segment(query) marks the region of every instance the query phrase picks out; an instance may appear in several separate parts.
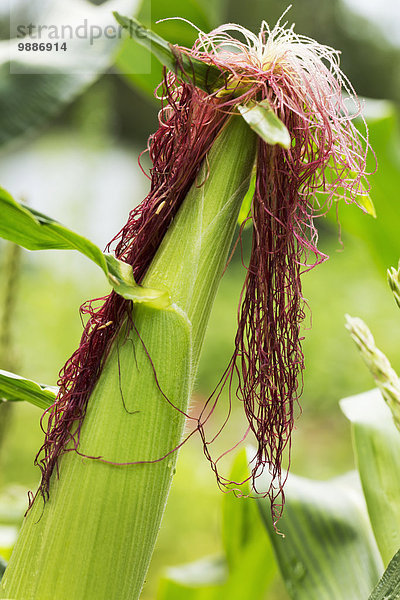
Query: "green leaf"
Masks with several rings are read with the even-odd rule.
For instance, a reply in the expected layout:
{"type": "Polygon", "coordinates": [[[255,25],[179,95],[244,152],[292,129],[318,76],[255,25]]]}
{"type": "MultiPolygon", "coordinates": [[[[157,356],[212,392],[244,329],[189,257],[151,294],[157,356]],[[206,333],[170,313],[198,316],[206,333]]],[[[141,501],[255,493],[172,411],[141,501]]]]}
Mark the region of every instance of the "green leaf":
{"type": "MultiPolygon", "coordinates": [[[[363,181],[359,181],[357,184],[356,201],[357,206],[361,208],[363,212],[371,216],[375,219],[377,216],[375,207],[363,181]]],[[[337,174],[334,161],[330,160],[328,163],[328,167],[324,172],[324,178],[327,184],[332,184],[337,178],[337,174]]],[[[355,185],[355,182],[358,175],[355,171],[349,170],[341,174],[341,176],[355,185]]],[[[346,195],[346,190],[342,185],[335,185],[335,196],[340,198],[346,195]]],[[[320,200],[322,204],[326,202],[326,194],[317,190],[317,196],[320,200]]],[[[336,215],[332,215],[331,219],[336,218],[336,215]]],[[[359,215],[357,212],[357,216],[359,219],[359,215]]]]}
{"type": "MultiPolygon", "coordinates": [[[[11,142],[15,143],[17,138],[32,134],[44,125],[90,86],[113,62],[113,57],[121,41],[118,36],[114,39],[108,39],[106,44],[101,39],[99,44],[91,45],[87,39],[74,38],[68,45],[67,56],[60,57],[58,52],[31,53],[37,55],[29,61],[22,60],[15,39],[0,41],[0,146],[11,142]],[[10,74],[9,58],[13,60],[13,71],[18,71],[10,74]]],[[[62,20],[65,16],[78,19],[80,23],[94,24],[103,28],[113,24],[111,9],[135,11],[140,0],[110,0],[97,7],[85,0],[74,0],[73,6],[66,7],[64,0],[54,0],[51,4],[51,12],[47,6],[41,17],[40,25],[49,26],[62,20]]]]}
{"type": "MultiPolygon", "coordinates": [[[[229,578],[224,588],[223,597],[241,600],[247,597],[253,600],[262,600],[265,596],[266,589],[270,586],[277,572],[277,565],[274,557],[272,545],[263,527],[256,500],[246,496],[250,494],[250,487],[248,481],[239,487],[232,483],[232,488],[238,490],[243,497],[236,497],[232,491],[224,495],[223,502],[222,532],[224,547],[229,567],[229,578]]],[[[244,481],[250,476],[246,451],[244,448],[236,457],[229,477],[232,481],[239,482],[244,481]]]]}
{"type": "Polygon", "coordinates": [[[291,143],[290,135],[286,127],[276,115],[267,100],[260,101],[262,102],[251,101],[245,105],[238,105],[238,109],[245,120],[254,131],[267,143],[271,145],[279,145],[285,148],[289,148],[291,143]]]}
{"type": "Polygon", "coordinates": [[[217,90],[223,87],[226,77],[217,67],[205,63],[196,59],[190,57],[186,54],[181,52],[178,47],[166,41],[163,38],[146,27],[136,19],[122,16],[117,12],[113,12],[118,23],[127,30],[131,38],[152,52],[159,62],[173,72],[178,73],[183,80],[191,82],[198,87],[209,93],[217,90]]]}
{"type": "MultiPolygon", "coordinates": [[[[223,504],[222,519],[222,536],[225,553],[228,561],[229,566],[233,569],[241,559],[241,555],[245,547],[257,533],[257,524],[260,525],[259,517],[256,504],[247,498],[243,497],[238,497],[232,492],[224,495],[222,500],[223,504]]],[[[239,483],[247,478],[249,474],[246,451],[242,450],[236,457],[230,475],[230,479],[239,483]]],[[[249,488],[248,481],[241,486],[232,485],[232,489],[237,488],[240,494],[244,496],[249,493],[249,488]]]]}
{"type": "Polygon", "coordinates": [[[283,535],[277,535],[272,523],[269,499],[261,499],[257,502],[274,548],[281,572],[291,598],[298,600],[319,600],[323,599],[348,600],[365,600],[378,580],[382,572],[382,563],[371,530],[361,493],[350,485],[348,476],[328,481],[316,481],[293,475],[289,475],[285,488],[286,501],[283,515],[278,524],[279,530],[283,535]]]}
{"type": "Polygon", "coordinates": [[[375,208],[371,198],[369,194],[365,194],[358,196],[357,201],[365,210],[368,214],[375,218],[377,217],[375,208]]]}
{"type": "Polygon", "coordinates": [[[400,549],[390,562],[386,570],[381,579],[373,591],[368,600],[395,600],[400,598],[400,549]]]}
{"type": "Polygon", "coordinates": [[[4,370],[0,370],[0,399],[4,401],[26,401],[44,410],[53,404],[59,388],[43,385],[4,370]]]}
{"type": "Polygon", "coordinates": [[[123,297],[134,302],[146,302],[158,307],[166,307],[169,303],[168,291],[145,288],[136,284],[134,280],[131,266],[117,259],[109,254],[103,254],[97,246],[87,239],[68,229],[59,223],[35,210],[18,203],[4,190],[0,187],[0,208],[2,216],[0,223],[0,236],[31,250],[55,249],[76,250],[85,255],[102,269],[114,290],[123,297]]]}
{"type": "Polygon", "coordinates": [[[353,441],[357,464],[371,523],[385,567],[400,547],[400,435],[394,424],[392,414],[383,399],[379,391],[376,389],[365,393],[342,400],[340,406],[346,417],[351,421],[353,441]]]}
{"type": "MultiPolygon", "coordinates": [[[[232,600],[242,600],[247,597],[256,600],[262,600],[276,573],[276,565],[271,544],[264,529],[255,500],[253,498],[237,497],[231,492],[223,496],[222,536],[226,558],[222,557],[207,558],[185,565],[167,569],[165,577],[161,580],[157,600],[218,600],[223,597],[232,600]]],[[[235,459],[230,479],[239,482],[244,481],[248,476],[248,465],[245,449],[235,459]]],[[[247,482],[240,487],[240,494],[249,495],[249,486],[247,482]]],[[[231,487],[239,490],[239,486],[233,485],[231,487]]]]}
{"type": "MultiPolygon", "coordinates": [[[[197,30],[190,23],[194,24],[203,31],[210,31],[220,23],[224,21],[222,14],[222,0],[205,0],[201,3],[196,0],[186,0],[184,4],[179,0],[169,0],[167,4],[164,0],[151,0],[151,7],[149,2],[143,2],[140,11],[136,16],[141,23],[152,28],[161,36],[173,43],[190,48],[197,37],[197,30]],[[169,19],[179,14],[180,19],[169,19]]],[[[161,79],[161,70],[159,61],[154,57],[148,49],[138,44],[133,44],[128,37],[124,42],[116,58],[116,66],[120,73],[129,84],[149,97],[155,102],[154,91],[161,79]]]]}
{"type": "Polygon", "coordinates": [[[249,218],[251,209],[252,200],[255,192],[256,178],[255,173],[251,179],[249,187],[247,192],[243,200],[241,208],[239,213],[238,220],[238,225],[241,226],[244,221],[248,219],[246,223],[244,227],[245,229],[250,226],[251,222],[251,218],[249,218]]]}

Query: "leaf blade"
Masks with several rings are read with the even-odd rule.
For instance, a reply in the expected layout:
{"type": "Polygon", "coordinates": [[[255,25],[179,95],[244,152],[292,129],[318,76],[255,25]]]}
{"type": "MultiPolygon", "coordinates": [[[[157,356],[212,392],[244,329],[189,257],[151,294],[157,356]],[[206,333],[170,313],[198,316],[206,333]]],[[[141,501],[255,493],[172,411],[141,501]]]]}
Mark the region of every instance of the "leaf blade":
{"type": "Polygon", "coordinates": [[[140,303],[145,302],[160,308],[168,306],[170,302],[168,292],[164,290],[158,290],[147,288],[137,285],[134,279],[131,266],[117,259],[111,255],[102,253],[99,247],[86,238],[68,229],[56,221],[43,214],[15,201],[8,192],[0,187],[0,206],[2,217],[0,224],[0,236],[33,251],[36,250],[53,249],[76,250],[91,260],[102,269],[113,289],[124,298],[140,303]]]}
{"type": "Polygon", "coordinates": [[[400,545],[400,435],[394,424],[392,415],[378,390],[371,391],[344,399],[340,403],[340,407],[347,418],[351,421],[353,441],[357,464],[372,526],[383,561],[386,567],[400,545]]]}
{"type": "Polygon", "coordinates": [[[154,32],[146,27],[136,19],[126,17],[115,11],[113,13],[116,20],[128,33],[132,39],[152,52],[162,65],[174,73],[179,73],[181,78],[192,83],[196,86],[209,93],[217,90],[224,86],[226,75],[213,65],[209,65],[199,60],[195,59],[180,51],[178,47],[170,43],[154,32]]]}
{"type": "MultiPolygon", "coordinates": [[[[271,545],[262,525],[257,507],[253,498],[237,497],[232,492],[224,495],[222,506],[222,534],[225,556],[205,558],[193,563],[168,569],[160,585],[157,600],[217,600],[222,597],[232,600],[241,600],[246,597],[255,600],[263,600],[266,589],[271,583],[276,573],[276,566],[271,545]]],[[[236,456],[230,476],[231,481],[243,482],[249,475],[246,451],[244,450],[236,456]]],[[[248,482],[240,486],[240,493],[246,495],[250,492],[248,482]]],[[[231,488],[239,488],[234,483],[231,488]]]]}
{"type": "Polygon", "coordinates": [[[298,600],[317,600],[335,598],[335,600],[362,600],[367,597],[382,572],[382,563],[368,521],[361,494],[355,490],[342,478],[325,482],[311,480],[290,474],[285,489],[286,500],[284,513],[279,523],[279,529],[285,537],[277,535],[272,524],[269,501],[265,499],[258,500],[258,505],[275,551],[279,566],[290,596],[298,600]]]}
{"type": "MultiPolygon", "coordinates": [[[[244,448],[236,457],[229,477],[231,481],[240,482],[245,481],[241,486],[239,493],[245,497],[236,497],[233,492],[224,495],[223,500],[222,530],[224,547],[229,568],[229,577],[224,588],[224,597],[240,600],[247,597],[257,600],[262,600],[265,596],[266,590],[271,584],[276,574],[277,566],[273,553],[272,545],[264,530],[258,509],[254,498],[246,497],[250,492],[249,482],[245,480],[249,477],[249,470],[246,451],[244,448]]],[[[232,484],[232,488],[236,489],[240,486],[232,484]]]]}
{"type": "Polygon", "coordinates": [[[238,225],[241,226],[245,220],[246,222],[243,228],[247,228],[251,223],[251,216],[250,214],[252,202],[255,191],[256,179],[254,174],[251,179],[250,184],[242,203],[239,214],[238,219],[238,225]]]}
{"type": "Polygon", "coordinates": [[[385,572],[370,596],[368,600],[397,600],[400,596],[400,549],[391,560],[385,572]]]}
{"type": "Polygon", "coordinates": [[[374,218],[376,219],[377,217],[375,207],[371,198],[369,194],[367,193],[363,193],[357,197],[357,203],[360,204],[363,209],[365,209],[366,213],[370,215],[374,218]]]}
{"type": "Polygon", "coordinates": [[[13,402],[20,401],[26,401],[44,410],[50,407],[55,401],[58,390],[58,388],[37,383],[35,381],[24,378],[8,371],[0,370],[0,399],[13,402]]]}
{"type": "Polygon", "coordinates": [[[251,101],[244,105],[237,105],[242,116],[252,129],[267,143],[271,145],[279,145],[285,148],[289,148],[291,143],[290,135],[286,127],[273,111],[267,100],[260,101],[262,102],[251,101]]]}

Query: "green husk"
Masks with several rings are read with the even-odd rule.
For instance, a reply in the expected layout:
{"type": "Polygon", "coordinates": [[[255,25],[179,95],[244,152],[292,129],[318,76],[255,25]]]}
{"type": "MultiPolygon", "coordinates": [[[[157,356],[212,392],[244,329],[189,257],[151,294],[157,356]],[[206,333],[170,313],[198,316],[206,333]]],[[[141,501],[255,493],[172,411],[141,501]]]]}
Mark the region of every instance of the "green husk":
{"type": "MultiPolygon", "coordinates": [[[[155,460],[176,447],[182,437],[184,416],[169,404],[158,388],[146,349],[151,357],[161,389],[176,406],[186,411],[210,310],[227,257],[242,200],[248,187],[255,154],[255,136],[241,118],[233,116],[215,143],[199,175],[198,182],[206,181],[202,186],[193,185],[145,277],[144,286],[168,289],[172,300],[171,306],[161,309],[144,304],[136,305],[133,310],[134,325],[145,345],[146,351],[134,328],[127,339],[124,326],[115,343],[91,397],[82,430],[80,452],[118,462],[155,460]]],[[[175,468],[176,451],[158,463],[127,466],[117,466],[78,456],[75,452],[69,452],[59,462],[59,479],[53,475],[50,490],[50,500],[44,505],[39,496],[27,517],[1,586],[0,597],[18,600],[101,600],[105,599],[133,600],[139,597],[157,535],[175,468]]]]}

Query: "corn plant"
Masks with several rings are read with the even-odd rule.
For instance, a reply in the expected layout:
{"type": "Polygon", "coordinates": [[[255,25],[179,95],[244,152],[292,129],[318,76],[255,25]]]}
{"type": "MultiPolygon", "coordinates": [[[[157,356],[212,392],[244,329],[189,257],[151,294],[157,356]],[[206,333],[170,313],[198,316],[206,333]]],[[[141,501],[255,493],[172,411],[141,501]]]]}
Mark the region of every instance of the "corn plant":
{"type": "Polygon", "coordinates": [[[135,40],[149,48],[164,66],[158,130],[151,136],[148,149],[152,163],[150,193],[130,214],[126,225],[108,246],[106,253],[52,219],[14,201],[3,189],[0,196],[2,210],[1,235],[31,250],[50,248],[79,250],[101,268],[113,290],[99,305],[89,300],[80,310],[89,317],[78,349],[62,368],[56,391],[5,372],[0,375],[1,395],[9,400],[26,399],[47,408],[44,415],[45,439],[36,459],[42,474],[39,490],[32,497],[22,530],[1,585],[1,597],[16,599],[139,598],[165,506],[186,419],[193,420],[220,486],[229,489],[232,481],[221,474],[205,429],[224,385],[231,390],[235,375],[238,379],[236,394],[243,406],[256,447],[251,473],[245,477],[268,501],[274,532],[283,509],[286,472],[282,466],[285,451],[289,452],[295,405],[301,394],[301,375],[304,367],[300,328],[305,313],[300,274],[328,258],[317,246],[315,218],[340,199],[358,204],[365,212],[373,212],[366,188],[366,142],[352,121],[361,111],[354,90],[341,72],[337,52],[278,24],[272,30],[264,21],[258,36],[239,26],[225,25],[199,37],[192,49],[171,45],[136,21],[116,14],[117,20],[135,40]],[[253,242],[238,311],[238,325],[233,356],[216,390],[196,419],[187,412],[210,310],[227,259],[239,215],[242,231],[247,221],[253,222],[253,242]],[[342,91],[346,91],[354,106],[343,100],[342,91]],[[266,488],[263,470],[271,474],[266,488]]]}

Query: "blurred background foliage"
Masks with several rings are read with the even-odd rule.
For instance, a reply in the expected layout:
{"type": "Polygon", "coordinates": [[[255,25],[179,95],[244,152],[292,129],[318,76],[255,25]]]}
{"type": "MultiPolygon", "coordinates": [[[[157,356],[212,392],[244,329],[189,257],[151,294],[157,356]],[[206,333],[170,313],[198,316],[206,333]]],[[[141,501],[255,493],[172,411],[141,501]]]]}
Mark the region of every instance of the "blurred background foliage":
{"type": "MultiPolygon", "coordinates": [[[[378,172],[371,176],[371,192],[378,218],[374,220],[354,207],[339,206],[343,246],[340,242],[335,218],[319,219],[320,248],[331,256],[329,261],[304,276],[304,295],[310,307],[304,329],[305,376],[304,391],[293,440],[292,470],[297,474],[324,479],[354,468],[348,424],[338,408],[338,399],[372,388],[373,383],[344,328],[344,313],[360,316],[370,325],[378,346],[384,347],[395,369],[400,370],[397,310],[386,283],[386,268],[396,264],[400,256],[398,187],[400,179],[400,149],[397,104],[400,99],[400,36],[395,37],[400,28],[399,5],[388,0],[379,3],[379,12],[373,12],[372,0],[362,5],[354,0],[295,0],[285,20],[296,23],[295,31],[342,50],[342,67],[360,96],[380,100],[366,104],[371,142],[378,159],[378,172]]],[[[71,95],[64,90],[57,109],[46,126],[3,147],[0,165],[0,182],[13,196],[50,215],[104,247],[122,225],[130,209],[145,196],[148,182],[137,166],[137,158],[157,124],[158,102],[151,92],[160,80],[161,66],[154,60],[149,73],[125,74],[127,66],[149,60],[137,46],[127,40],[119,52],[114,66],[94,82],[85,82],[85,91],[70,104],[71,95]]],[[[0,246],[2,331],[1,368],[11,369],[39,381],[54,385],[61,366],[78,345],[81,329],[78,307],[85,299],[108,293],[101,275],[80,257],[60,252],[21,252],[18,285],[11,288],[6,280],[13,254],[5,243],[0,246]]],[[[152,599],[163,567],[189,561],[221,551],[220,493],[204,456],[199,439],[193,438],[180,452],[176,476],[143,596],[152,599]]],[[[191,0],[152,1],[143,5],[138,16],[172,42],[191,45],[197,32],[184,21],[154,22],[171,16],[185,17],[206,31],[223,22],[237,22],[257,32],[263,18],[272,26],[287,7],[287,1],[191,0]]],[[[34,407],[21,405],[8,414],[4,443],[0,451],[0,516],[38,482],[38,472],[32,461],[41,444],[40,413],[34,407]]],[[[191,408],[196,412],[212,391],[224,369],[232,351],[237,305],[244,273],[237,253],[222,281],[208,331],[191,408]]],[[[240,439],[244,426],[241,407],[235,405],[226,445],[240,439]]],[[[3,538],[12,539],[23,510],[23,501],[10,523],[0,519],[0,547],[3,538]]],[[[266,591],[266,598],[285,598],[279,579],[266,591]]],[[[7,12],[0,8],[1,37],[6,38],[7,12]]],[[[0,93],[10,85],[10,75],[1,69],[0,93]]],[[[249,247],[251,232],[245,232],[244,245],[249,247]]],[[[218,417],[224,413],[224,397],[218,417]]],[[[29,107],[29,92],[25,101],[29,107]]]]}

